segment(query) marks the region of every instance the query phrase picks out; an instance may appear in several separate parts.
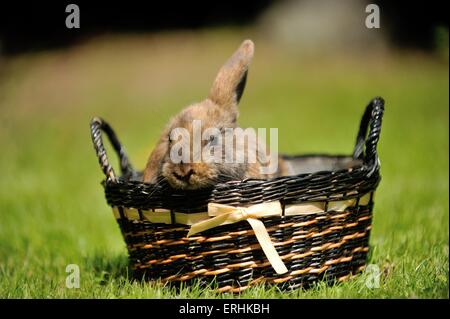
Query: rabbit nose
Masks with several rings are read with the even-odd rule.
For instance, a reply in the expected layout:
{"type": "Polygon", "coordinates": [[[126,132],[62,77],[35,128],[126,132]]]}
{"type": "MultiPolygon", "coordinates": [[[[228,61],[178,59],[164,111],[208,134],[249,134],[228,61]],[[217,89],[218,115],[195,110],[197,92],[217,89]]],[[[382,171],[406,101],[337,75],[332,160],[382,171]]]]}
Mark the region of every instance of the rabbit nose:
{"type": "Polygon", "coordinates": [[[174,177],[181,181],[188,182],[191,176],[194,172],[193,169],[189,169],[184,175],[181,175],[175,172],[173,172],[174,177]]]}

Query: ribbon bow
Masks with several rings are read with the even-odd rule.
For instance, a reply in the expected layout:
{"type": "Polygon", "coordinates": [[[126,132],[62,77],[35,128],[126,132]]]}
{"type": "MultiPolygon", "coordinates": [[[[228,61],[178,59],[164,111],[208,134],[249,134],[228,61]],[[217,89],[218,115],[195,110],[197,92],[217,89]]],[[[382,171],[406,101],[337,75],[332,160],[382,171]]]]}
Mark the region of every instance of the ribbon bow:
{"type": "Polygon", "coordinates": [[[276,201],[253,205],[249,207],[237,207],[214,203],[208,203],[208,215],[214,218],[212,218],[193,224],[190,229],[187,235],[188,237],[198,233],[218,226],[230,224],[245,220],[250,224],[261,247],[273,268],[277,274],[284,274],[288,271],[273,245],[263,222],[259,220],[259,218],[272,216],[281,216],[282,212],[282,209],[279,201],[276,201]]]}

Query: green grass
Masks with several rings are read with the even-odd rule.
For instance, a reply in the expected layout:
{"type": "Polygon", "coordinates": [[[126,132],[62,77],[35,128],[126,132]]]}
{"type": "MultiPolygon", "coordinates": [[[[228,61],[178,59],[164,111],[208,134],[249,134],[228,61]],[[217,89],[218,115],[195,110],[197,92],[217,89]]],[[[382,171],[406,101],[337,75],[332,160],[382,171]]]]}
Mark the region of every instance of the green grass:
{"type": "MultiPolygon", "coordinates": [[[[96,114],[108,120],[117,131],[135,166],[142,167],[162,128],[170,116],[182,107],[205,96],[220,65],[247,34],[214,31],[195,34],[170,34],[153,36],[97,39],[67,50],[31,54],[0,60],[0,165],[2,172],[0,179],[0,298],[63,298],[67,297],[144,298],[221,298],[238,297],[193,287],[177,292],[163,285],[134,282],[127,279],[127,254],[119,229],[104,199],[100,183],[102,176],[91,144],[88,123],[96,114]],[[80,265],[81,285],[80,289],[67,289],[65,285],[67,264],[80,265]]],[[[241,106],[240,122],[243,126],[279,128],[279,150],[290,154],[316,152],[351,153],[360,117],[367,102],[378,94],[386,99],[386,109],[379,149],[383,178],[377,192],[369,263],[377,265],[382,271],[380,288],[366,288],[364,274],[348,282],[332,287],[319,282],[313,289],[283,293],[274,288],[258,286],[245,291],[240,297],[257,298],[448,298],[449,205],[448,152],[448,58],[402,52],[379,53],[363,56],[299,56],[273,47],[255,34],[256,53],[241,106]]]]}

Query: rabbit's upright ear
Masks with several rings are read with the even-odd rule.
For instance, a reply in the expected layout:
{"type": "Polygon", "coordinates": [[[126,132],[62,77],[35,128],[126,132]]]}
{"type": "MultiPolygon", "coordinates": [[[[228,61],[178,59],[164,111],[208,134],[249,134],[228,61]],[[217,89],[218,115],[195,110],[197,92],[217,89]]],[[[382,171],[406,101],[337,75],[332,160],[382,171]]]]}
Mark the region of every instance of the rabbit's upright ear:
{"type": "Polygon", "coordinates": [[[217,75],[209,94],[209,99],[221,106],[225,106],[236,105],[239,101],[243,93],[245,86],[249,64],[250,64],[254,53],[254,43],[250,40],[245,40],[237,50],[222,67],[217,75]]]}

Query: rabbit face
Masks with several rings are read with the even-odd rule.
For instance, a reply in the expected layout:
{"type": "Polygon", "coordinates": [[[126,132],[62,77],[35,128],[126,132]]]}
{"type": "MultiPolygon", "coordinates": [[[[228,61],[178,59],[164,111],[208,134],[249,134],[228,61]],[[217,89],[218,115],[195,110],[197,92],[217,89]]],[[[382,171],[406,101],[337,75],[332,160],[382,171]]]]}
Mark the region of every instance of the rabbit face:
{"type": "Polygon", "coordinates": [[[161,168],[161,174],[174,188],[191,189],[196,189],[209,186],[219,181],[241,178],[245,173],[245,164],[225,163],[225,153],[233,150],[227,150],[223,144],[225,128],[236,128],[237,108],[225,109],[208,99],[200,103],[192,105],[185,109],[175,117],[172,120],[167,130],[167,150],[161,168]],[[217,162],[211,161],[206,161],[202,154],[206,152],[210,154],[213,148],[218,146],[221,142],[219,157],[217,162]],[[188,151],[187,157],[175,162],[171,155],[171,151],[175,145],[177,150],[182,149],[188,151]],[[194,138],[194,120],[201,124],[200,137],[206,137],[196,141],[194,138]],[[174,132],[180,128],[184,129],[188,134],[187,138],[176,138],[174,132]],[[207,134],[211,129],[215,130],[216,134],[207,134]],[[198,142],[200,147],[196,148],[193,144],[198,142]]]}

